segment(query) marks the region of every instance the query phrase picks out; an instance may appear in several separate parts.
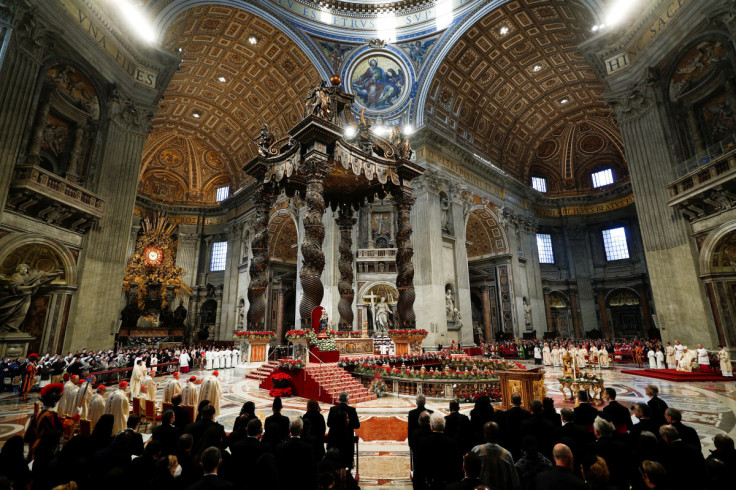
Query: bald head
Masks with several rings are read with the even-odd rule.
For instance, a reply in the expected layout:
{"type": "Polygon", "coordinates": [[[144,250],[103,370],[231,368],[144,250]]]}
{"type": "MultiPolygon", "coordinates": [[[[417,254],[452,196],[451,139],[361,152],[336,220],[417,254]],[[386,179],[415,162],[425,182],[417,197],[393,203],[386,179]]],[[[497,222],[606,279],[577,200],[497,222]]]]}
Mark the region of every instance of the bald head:
{"type": "Polygon", "coordinates": [[[554,446],[553,451],[553,455],[556,465],[567,468],[572,471],[573,465],[573,457],[572,452],[569,447],[564,444],[559,443],[554,446]]]}

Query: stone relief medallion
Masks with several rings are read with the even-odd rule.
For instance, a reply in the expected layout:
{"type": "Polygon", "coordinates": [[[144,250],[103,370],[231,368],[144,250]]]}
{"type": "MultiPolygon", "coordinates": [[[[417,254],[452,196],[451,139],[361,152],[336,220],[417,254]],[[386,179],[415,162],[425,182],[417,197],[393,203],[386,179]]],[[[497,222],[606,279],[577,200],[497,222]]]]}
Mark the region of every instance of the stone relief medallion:
{"type": "Polygon", "coordinates": [[[603,149],[605,143],[602,137],[595,134],[585,136],[581,139],[579,144],[582,151],[589,154],[593,154],[603,149]]]}
{"type": "Polygon", "coordinates": [[[368,111],[379,114],[388,112],[400,106],[409,95],[411,82],[408,78],[410,73],[406,65],[402,60],[388,52],[378,51],[369,51],[356,59],[349,70],[347,90],[355,96],[356,105],[360,108],[364,108],[368,111]]]}
{"type": "Polygon", "coordinates": [[[212,166],[211,167],[219,169],[224,167],[224,162],[220,156],[216,152],[212,151],[208,151],[205,155],[205,159],[208,165],[212,166]]]}
{"type": "Polygon", "coordinates": [[[166,148],[161,151],[159,155],[159,161],[163,164],[170,167],[176,167],[180,165],[183,160],[183,156],[178,150],[170,148],[166,148]]]}
{"type": "Polygon", "coordinates": [[[548,158],[552,156],[557,152],[558,146],[555,140],[546,140],[537,147],[536,154],[538,158],[543,159],[548,158]]]}

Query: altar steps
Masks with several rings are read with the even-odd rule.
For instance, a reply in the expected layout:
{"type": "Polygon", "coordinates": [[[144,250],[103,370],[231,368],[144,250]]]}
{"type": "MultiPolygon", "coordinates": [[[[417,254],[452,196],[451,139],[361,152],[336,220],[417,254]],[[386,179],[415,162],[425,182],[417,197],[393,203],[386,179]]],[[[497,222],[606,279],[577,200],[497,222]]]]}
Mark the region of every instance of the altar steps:
{"type": "Polygon", "coordinates": [[[259,381],[259,383],[266,379],[277,369],[279,364],[278,361],[271,361],[250,372],[246,375],[246,379],[250,379],[259,381]]]}
{"type": "Polygon", "coordinates": [[[319,400],[325,402],[334,404],[338,403],[338,397],[341,392],[347,392],[349,395],[349,403],[353,404],[365,401],[376,399],[375,395],[367,390],[359,381],[354,378],[346,371],[336,365],[330,364],[323,364],[319,365],[311,365],[306,368],[306,375],[317,387],[319,400]]]}

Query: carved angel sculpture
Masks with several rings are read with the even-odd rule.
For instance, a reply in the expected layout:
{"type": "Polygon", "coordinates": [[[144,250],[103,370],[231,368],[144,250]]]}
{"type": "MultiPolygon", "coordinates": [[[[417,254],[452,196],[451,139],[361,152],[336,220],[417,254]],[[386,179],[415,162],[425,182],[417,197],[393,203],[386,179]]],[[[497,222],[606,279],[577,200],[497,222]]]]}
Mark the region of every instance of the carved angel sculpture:
{"type": "Polygon", "coordinates": [[[267,124],[264,125],[259,136],[250,140],[255,143],[258,148],[259,155],[264,156],[268,155],[270,146],[274,143],[275,139],[274,135],[270,131],[267,124]]]}

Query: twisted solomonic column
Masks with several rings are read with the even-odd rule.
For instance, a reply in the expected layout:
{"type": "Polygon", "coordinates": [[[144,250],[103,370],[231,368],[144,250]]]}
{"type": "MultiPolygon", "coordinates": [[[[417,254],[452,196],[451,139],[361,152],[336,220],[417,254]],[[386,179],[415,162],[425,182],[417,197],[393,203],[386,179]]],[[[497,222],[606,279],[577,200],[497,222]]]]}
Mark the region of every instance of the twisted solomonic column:
{"type": "Polygon", "coordinates": [[[254,196],[254,201],[256,212],[254,231],[254,236],[251,243],[253,256],[250,268],[250,282],[247,293],[249,304],[247,316],[247,329],[252,330],[265,330],[266,301],[265,294],[268,283],[268,276],[267,271],[269,258],[268,257],[269,234],[268,226],[270,209],[274,201],[274,197],[262,189],[254,196]]]}
{"type": "Polygon", "coordinates": [[[413,253],[413,245],[411,240],[412,228],[410,220],[411,208],[416,199],[412,194],[411,188],[404,187],[396,194],[395,203],[397,211],[397,255],[396,259],[397,271],[396,283],[399,295],[396,307],[400,329],[412,329],[416,327],[416,318],[413,307],[416,295],[413,282],[414,276],[414,269],[412,261],[413,253]]]}
{"type": "Polygon", "coordinates": [[[307,209],[303,219],[304,229],[304,239],[302,245],[303,264],[299,274],[303,294],[299,309],[304,329],[311,327],[311,316],[314,308],[320,306],[324,293],[324,289],[321,279],[321,274],[324,269],[325,261],[322,245],[325,234],[325,230],[322,218],[325,207],[325,203],[323,195],[324,187],[324,178],[329,172],[331,168],[327,163],[315,158],[303,163],[299,170],[307,177],[307,183],[305,197],[307,209]]]}
{"type": "Polygon", "coordinates": [[[352,251],[352,229],[357,220],[353,217],[351,208],[341,208],[336,222],[340,231],[339,258],[338,266],[340,273],[340,279],[338,283],[338,289],[340,294],[340,298],[338,306],[340,317],[338,325],[339,330],[352,330],[354,317],[352,307],[354,298],[353,281],[354,277],[353,270],[353,263],[354,257],[352,251]]]}

